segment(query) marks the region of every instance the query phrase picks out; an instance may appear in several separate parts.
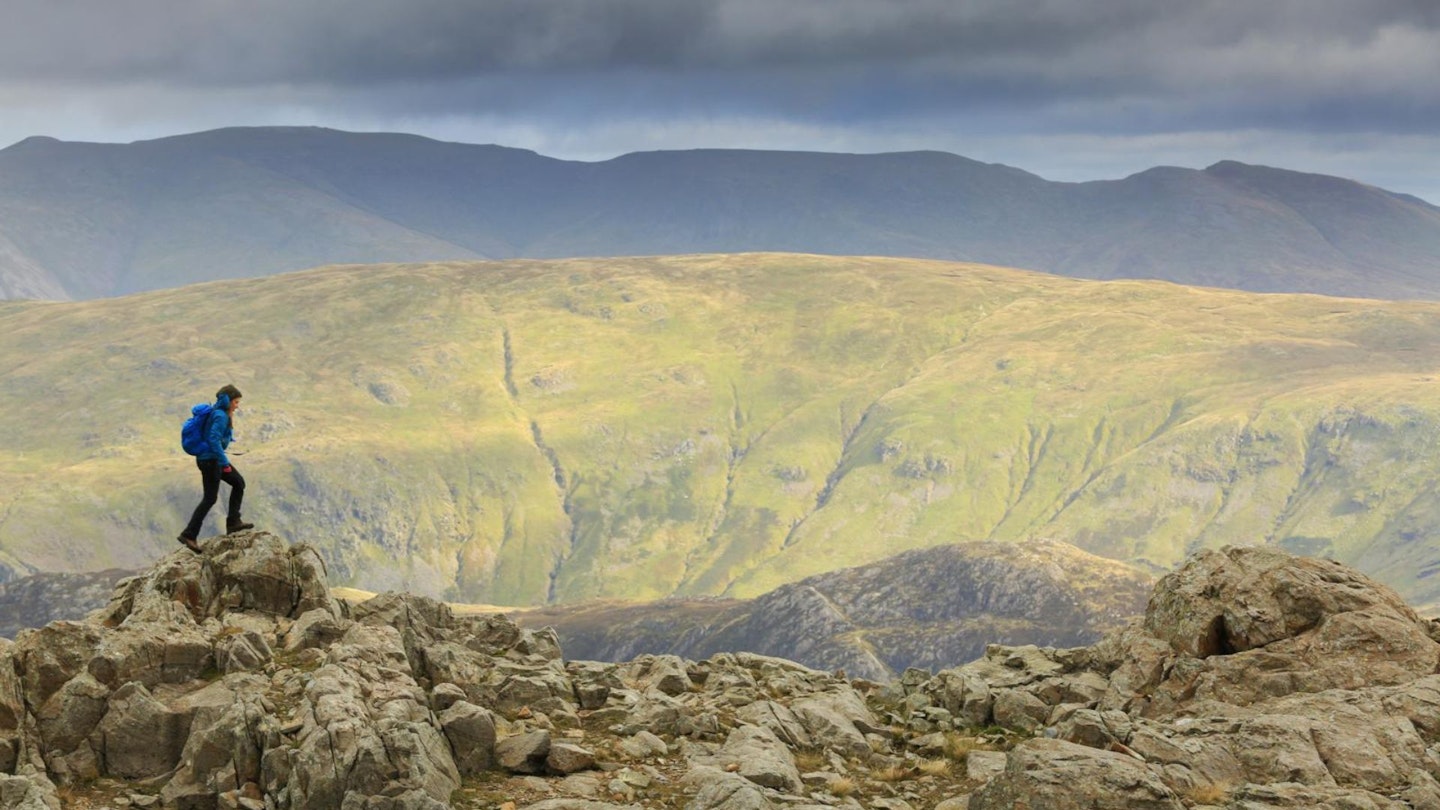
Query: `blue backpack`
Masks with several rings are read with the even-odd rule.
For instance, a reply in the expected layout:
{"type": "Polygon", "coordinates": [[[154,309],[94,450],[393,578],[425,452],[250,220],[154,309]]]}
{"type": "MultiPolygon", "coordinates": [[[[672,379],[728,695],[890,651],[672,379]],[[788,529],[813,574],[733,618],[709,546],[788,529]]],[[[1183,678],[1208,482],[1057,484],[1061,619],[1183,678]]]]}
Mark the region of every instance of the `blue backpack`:
{"type": "Polygon", "coordinates": [[[197,456],[210,450],[207,435],[211,416],[214,410],[213,403],[201,403],[192,407],[192,414],[184,423],[181,430],[181,446],[186,453],[193,456],[197,456]]]}

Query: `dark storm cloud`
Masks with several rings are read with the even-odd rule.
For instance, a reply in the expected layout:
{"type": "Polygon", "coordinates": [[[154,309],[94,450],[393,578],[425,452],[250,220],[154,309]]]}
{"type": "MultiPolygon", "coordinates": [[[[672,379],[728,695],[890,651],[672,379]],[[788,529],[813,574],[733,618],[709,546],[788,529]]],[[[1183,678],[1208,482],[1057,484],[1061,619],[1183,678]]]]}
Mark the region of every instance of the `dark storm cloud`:
{"type": "Polygon", "coordinates": [[[1035,115],[1049,129],[1099,132],[1271,126],[1424,131],[1440,118],[1440,2],[1423,0],[704,0],[10,0],[0,38],[0,81],[69,85],[148,84],[178,88],[302,88],[383,113],[403,110],[432,115],[451,109],[593,109],[596,115],[627,111],[742,113],[834,121],[979,111],[1001,126],[1010,110],[1035,115]]]}

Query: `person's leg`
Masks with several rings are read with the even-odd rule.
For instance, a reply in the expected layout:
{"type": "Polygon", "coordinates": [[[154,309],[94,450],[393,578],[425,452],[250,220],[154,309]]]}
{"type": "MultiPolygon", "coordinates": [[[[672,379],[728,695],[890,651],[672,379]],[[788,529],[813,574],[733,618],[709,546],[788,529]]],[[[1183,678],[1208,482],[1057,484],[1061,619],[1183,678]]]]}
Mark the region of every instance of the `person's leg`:
{"type": "Polygon", "coordinates": [[[245,480],[237,470],[232,467],[229,473],[222,472],[219,477],[231,487],[227,519],[227,533],[245,528],[253,528],[253,524],[244,524],[241,515],[245,486],[245,480]]]}
{"type": "Polygon", "coordinates": [[[197,459],[196,463],[201,473],[203,492],[202,500],[193,513],[189,523],[181,534],[182,538],[196,539],[207,515],[218,499],[218,493],[221,477],[218,460],[207,460],[197,459]]]}

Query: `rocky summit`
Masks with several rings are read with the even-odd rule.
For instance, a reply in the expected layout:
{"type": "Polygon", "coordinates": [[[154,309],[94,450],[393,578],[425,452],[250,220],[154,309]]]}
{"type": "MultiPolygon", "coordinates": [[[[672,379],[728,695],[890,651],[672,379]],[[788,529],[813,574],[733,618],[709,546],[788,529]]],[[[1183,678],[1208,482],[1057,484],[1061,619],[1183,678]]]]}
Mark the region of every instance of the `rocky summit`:
{"type": "Polygon", "coordinates": [[[700,662],[651,654],[621,664],[565,660],[553,631],[521,628],[503,616],[460,616],[430,599],[391,592],[353,605],[331,595],[317,554],[264,532],[213,538],[199,555],[179,549],[148,570],[118,583],[109,604],[83,621],[56,622],[0,643],[0,808],[94,808],[423,810],[446,807],[521,810],[852,808],[968,810],[1146,808],[1306,808],[1410,810],[1440,807],[1440,632],[1386,588],[1338,564],[1252,547],[1203,552],[1157,583],[1143,618],[1085,648],[990,647],[980,660],[936,673],[915,669],[888,683],[856,679],[753,653],[720,653],[700,662]]]}

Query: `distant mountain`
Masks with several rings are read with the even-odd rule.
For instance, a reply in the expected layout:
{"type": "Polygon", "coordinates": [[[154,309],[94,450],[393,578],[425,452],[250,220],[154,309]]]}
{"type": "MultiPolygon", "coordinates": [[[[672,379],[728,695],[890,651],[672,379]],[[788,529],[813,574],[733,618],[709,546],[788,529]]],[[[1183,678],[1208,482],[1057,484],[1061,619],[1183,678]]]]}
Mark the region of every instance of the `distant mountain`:
{"type": "Polygon", "coordinates": [[[741,255],[348,266],[83,302],[0,302],[0,581],[40,572],[140,568],[169,550],[200,493],[197,473],[176,438],[188,408],[230,382],[246,393],[235,460],[249,481],[245,516],[285,538],[312,538],[335,584],[511,606],[676,596],[754,597],[808,577],[958,540],[1055,540],[1159,574],[1199,548],[1267,544],[1356,565],[1421,605],[1440,599],[1440,381],[1440,304],[1249,293],[1134,281],[1092,282],[970,264],[901,259],[746,253],[741,255]]]}
{"type": "Polygon", "coordinates": [[[851,676],[887,681],[913,666],[934,671],[980,658],[989,644],[1077,647],[1089,644],[1144,612],[1153,581],[1135,568],[1090,555],[1064,543],[1034,541],[1018,543],[970,543],[945,545],[903,553],[872,564],[809,577],[750,600],[670,599],[644,604],[602,603],[549,607],[514,615],[521,627],[555,627],[567,655],[583,660],[626,661],[644,654],[670,653],[698,660],[720,653],[744,651],[789,658],[820,670],[844,669],[851,676]]]}
{"type": "Polygon", "coordinates": [[[1017,169],[935,152],[866,155],[720,150],[637,153],[598,163],[565,162],[518,149],[445,143],[409,135],[348,133],[306,128],[227,129],[125,145],[74,143],[34,137],[0,151],[0,297],[83,299],[338,263],[771,251],[918,257],[983,262],[1096,279],[1145,278],[1258,291],[1293,291],[1382,298],[1440,298],[1440,207],[1347,180],[1227,162],[1200,171],[1160,167],[1115,182],[1054,183],[1017,169]]]}
{"type": "Polygon", "coordinates": [[[78,573],[40,573],[6,582],[0,582],[0,638],[13,638],[21,629],[41,627],[55,620],[81,620],[90,612],[107,604],[117,582],[138,572],[110,569],[106,571],[78,573]]]}

